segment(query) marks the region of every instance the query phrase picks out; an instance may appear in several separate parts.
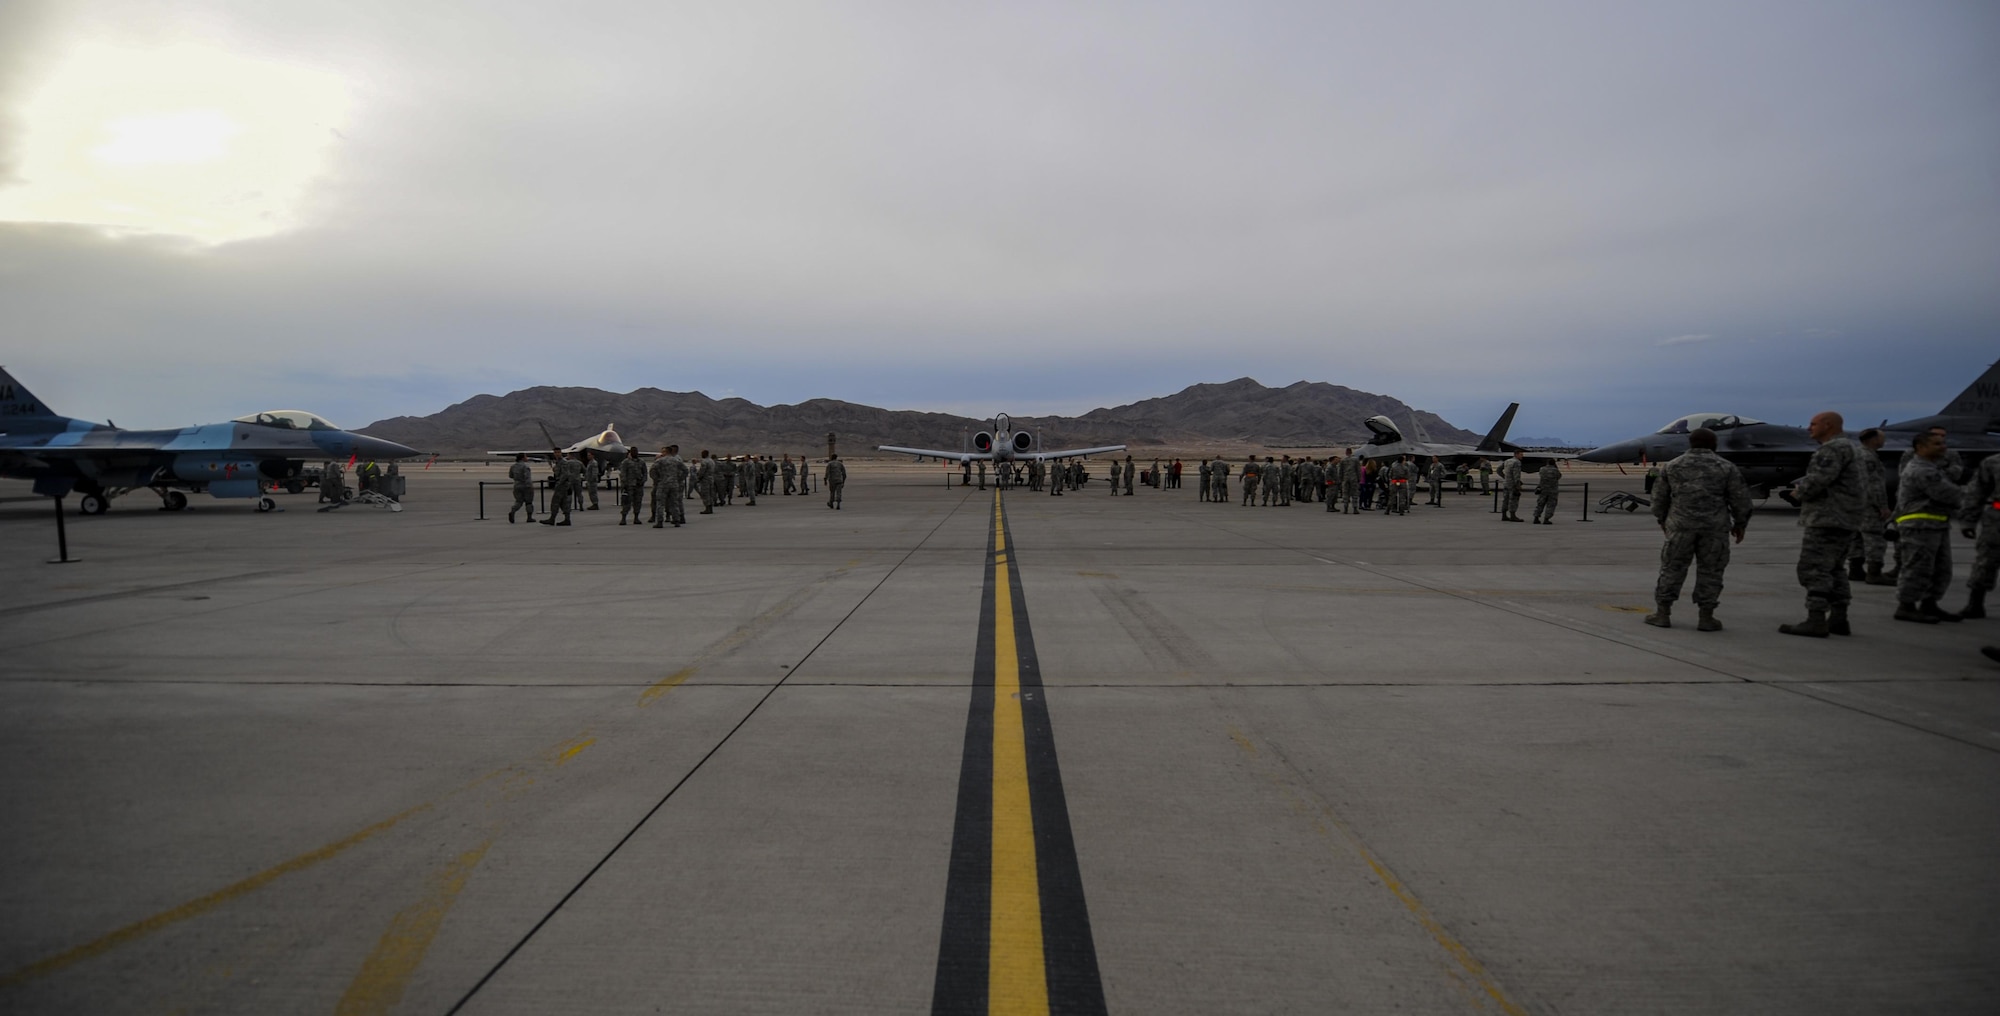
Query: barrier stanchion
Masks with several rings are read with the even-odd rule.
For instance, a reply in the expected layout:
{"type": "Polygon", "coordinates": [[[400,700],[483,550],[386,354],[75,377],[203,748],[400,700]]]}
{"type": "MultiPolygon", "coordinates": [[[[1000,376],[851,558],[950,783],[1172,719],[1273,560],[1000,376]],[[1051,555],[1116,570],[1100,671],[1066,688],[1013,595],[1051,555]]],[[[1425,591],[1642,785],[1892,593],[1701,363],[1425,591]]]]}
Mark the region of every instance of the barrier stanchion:
{"type": "Polygon", "coordinates": [[[482,521],[486,519],[484,512],[484,489],[488,481],[478,481],[478,515],[476,520],[482,521]]]}
{"type": "Polygon", "coordinates": [[[1589,485],[1586,481],[1583,486],[1583,494],[1582,513],[1580,521],[1586,522],[1590,521],[1590,508],[1589,485]]]}
{"type": "Polygon", "coordinates": [[[55,517],[59,548],[59,558],[48,561],[51,563],[74,563],[74,559],[70,558],[67,552],[66,532],[63,503],[64,497],[53,497],[55,517]]]}
{"type": "Polygon", "coordinates": [[[1499,489],[1496,487],[1491,490],[1491,504],[1489,509],[1489,513],[1497,513],[1500,511],[1499,494],[1499,489]]]}

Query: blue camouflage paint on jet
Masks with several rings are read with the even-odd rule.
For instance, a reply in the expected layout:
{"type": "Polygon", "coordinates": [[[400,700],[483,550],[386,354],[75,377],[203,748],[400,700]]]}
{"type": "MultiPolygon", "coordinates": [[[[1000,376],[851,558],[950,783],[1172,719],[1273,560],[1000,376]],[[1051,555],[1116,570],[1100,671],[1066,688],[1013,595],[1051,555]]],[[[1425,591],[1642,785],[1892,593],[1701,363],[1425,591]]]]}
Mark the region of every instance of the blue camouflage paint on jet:
{"type": "Polygon", "coordinates": [[[205,493],[218,498],[256,498],[258,511],[275,507],[266,490],[300,478],[307,460],[357,459],[385,461],[415,457],[420,453],[400,444],[343,430],[318,416],[298,409],[260,412],[225,422],[162,430],[131,430],[57,415],[0,366],[0,476],[33,481],[36,494],[61,497],[74,490],[82,495],[78,506],[86,515],[103,513],[114,498],[132,490],[149,489],[160,495],[165,510],[179,510],[187,505],[186,492],[205,493]]]}

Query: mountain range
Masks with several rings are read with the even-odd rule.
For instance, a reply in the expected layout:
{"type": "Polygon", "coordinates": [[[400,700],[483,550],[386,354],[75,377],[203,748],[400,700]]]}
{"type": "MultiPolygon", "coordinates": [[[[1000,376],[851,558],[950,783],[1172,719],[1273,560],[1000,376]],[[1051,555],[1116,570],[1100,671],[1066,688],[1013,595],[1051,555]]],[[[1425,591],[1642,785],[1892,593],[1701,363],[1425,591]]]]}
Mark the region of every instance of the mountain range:
{"type": "MultiPolygon", "coordinates": [[[[493,449],[533,449],[547,445],[540,424],[566,445],[612,424],[629,446],[651,449],[673,441],[686,450],[708,448],[727,453],[796,451],[822,454],[830,432],[845,455],[871,455],[877,443],[954,450],[965,446],[966,435],[983,428],[987,422],[944,413],[882,409],[828,398],[766,408],[740,398],[714,399],[701,393],[642,388],[622,395],[591,388],[543,386],[519,390],[503,396],[480,395],[425,417],[402,416],[371,423],[360,432],[446,455],[480,454],[493,449]]],[[[1248,449],[1327,448],[1361,443],[1369,437],[1362,421],[1383,414],[1405,427],[1413,417],[1434,441],[1474,442],[1481,436],[1392,398],[1328,383],[1301,381],[1276,389],[1246,377],[1225,383],[1192,385],[1175,394],[1069,417],[1013,417],[1015,427],[1039,432],[1044,448],[1121,444],[1156,453],[1239,452],[1248,449]]]]}

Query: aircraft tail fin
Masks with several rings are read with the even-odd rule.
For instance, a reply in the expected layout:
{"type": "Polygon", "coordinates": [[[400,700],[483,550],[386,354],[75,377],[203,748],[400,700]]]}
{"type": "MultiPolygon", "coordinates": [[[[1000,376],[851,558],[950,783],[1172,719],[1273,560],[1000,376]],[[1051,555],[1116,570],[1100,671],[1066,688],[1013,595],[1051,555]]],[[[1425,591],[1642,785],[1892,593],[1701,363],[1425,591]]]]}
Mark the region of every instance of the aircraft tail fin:
{"type": "Polygon", "coordinates": [[[2000,361],[1992,365],[1966,389],[1939,411],[1940,416],[1961,420],[1980,422],[1980,430],[2000,430],[2000,361]]]}
{"type": "Polygon", "coordinates": [[[1411,432],[1420,443],[1431,444],[1431,437],[1421,423],[1416,411],[1412,410],[1409,416],[1411,427],[1411,432]]]}
{"type": "Polygon", "coordinates": [[[1486,452],[1496,452],[1504,450],[1506,437],[1520,404],[1511,402],[1491,430],[1476,446],[1476,450],[1486,452]]]}
{"type": "Polygon", "coordinates": [[[0,367],[0,422],[28,423],[40,420],[49,421],[65,419],[51,410],[11,375],[4,367],[0,367]]]}

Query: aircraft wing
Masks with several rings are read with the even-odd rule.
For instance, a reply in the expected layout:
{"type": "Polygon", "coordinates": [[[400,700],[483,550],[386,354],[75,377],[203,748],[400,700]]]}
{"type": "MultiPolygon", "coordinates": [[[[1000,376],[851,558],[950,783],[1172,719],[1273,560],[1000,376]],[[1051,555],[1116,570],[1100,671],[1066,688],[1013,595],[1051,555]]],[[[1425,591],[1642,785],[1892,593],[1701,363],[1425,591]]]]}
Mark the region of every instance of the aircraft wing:
{"type": "Polygon", "coordinates": [[[1118,452],[1127,450],[1127,446],[1122,444],[1108,446],[1036,452],[1026,456],[1045,460],[1050,459],[1075,457],[1118,452]]]}
{"type": "Polygon", "coordinates": [[[894,446],[875,446],[875,450],[880,451],[943,459],[970,461],[975,460],[989,460],[994,456],[989,452],[957,452],[894,446]]]}

